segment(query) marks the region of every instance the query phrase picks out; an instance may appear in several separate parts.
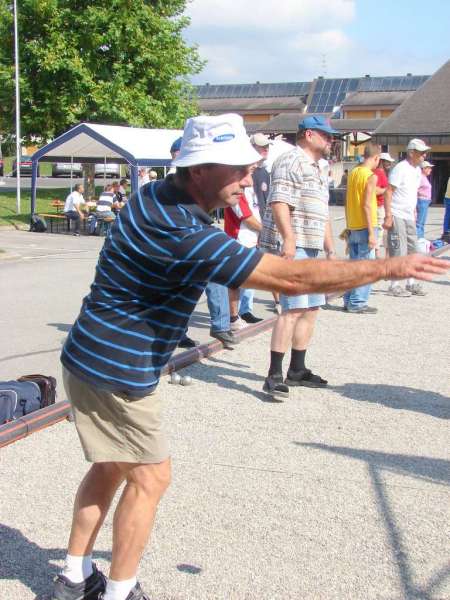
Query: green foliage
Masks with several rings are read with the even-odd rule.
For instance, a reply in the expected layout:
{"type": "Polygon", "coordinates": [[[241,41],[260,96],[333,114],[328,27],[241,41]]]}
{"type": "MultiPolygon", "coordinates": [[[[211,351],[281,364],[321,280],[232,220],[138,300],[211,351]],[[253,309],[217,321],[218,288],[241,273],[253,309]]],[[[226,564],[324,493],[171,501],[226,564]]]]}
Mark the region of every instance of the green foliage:
{"type": "MultiPolygon", "coordinates": [[[[198,72],[203,68],[196,48],[187,46],[181,35],[189,21],[183,14],[187,0],[60,0],[19,0],[20,77],[21,91],[22,135],[27,141],[33,137],[52,138],[78,122],[85,121],[152,127],[181,127],[186,117],[197,112],[188,80],[190,75],[198,72]]],[[[0,0],[0,131],[8,134],[14,132],[14,82],[13,21],[10,0],[0,0]]]]}

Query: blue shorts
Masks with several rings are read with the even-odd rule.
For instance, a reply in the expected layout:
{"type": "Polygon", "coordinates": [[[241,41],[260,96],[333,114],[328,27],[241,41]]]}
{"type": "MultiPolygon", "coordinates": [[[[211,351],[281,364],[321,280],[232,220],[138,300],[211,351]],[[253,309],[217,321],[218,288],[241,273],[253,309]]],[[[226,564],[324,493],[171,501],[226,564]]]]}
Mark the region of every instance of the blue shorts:
{"type": "MultiPolygon", "coordinates": [[[[309,309],[319,307],[326,304],[325,295],[323,294],[308,294],[293,296],[287,296],[283,294],[280,294],[280,304],[283,311],[298,309],[309,309]]],[[[317,258],[319,251],[315,249],[297,247],[296,250],[295,260],[310,259],[317,258]]]]}

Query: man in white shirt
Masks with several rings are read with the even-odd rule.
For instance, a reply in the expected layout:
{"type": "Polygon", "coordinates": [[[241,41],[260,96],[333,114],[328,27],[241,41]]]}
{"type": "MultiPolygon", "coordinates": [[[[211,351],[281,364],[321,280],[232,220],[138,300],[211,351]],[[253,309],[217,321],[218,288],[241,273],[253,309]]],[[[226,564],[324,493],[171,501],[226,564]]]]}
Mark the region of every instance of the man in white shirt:
{"type": "MultiPolygon", "coordinates": [[[[389,185],[385,193],[385,212],[384,227],[388,232],[387,239],[389,256],[403,256],[417,252],[416,215],[417,194],[420,182],[421,174],[420,165],[425,158],[427,153],[431,148],[421,139],[413,139],[408,143],[406,159],[400,162],[389,172],[389,185]]],[[[400,282],[391,282],[388,294],[398,297],[408,297],[412,295],[425,296],[422,286],[412,280],[407,280],[405,289],[400,282]]]]}
{"type": "Polygon", "coordinates": [[[71,220],[74,224],[74,228],[73,235],[78,236],[80,235],[80,226],[81,220],[84,220],[84,215],[80,207],[80,205],[84,203],[83,192],[84,192],[84,188],[82,184],[76,184],[73,191],[68,195],[65,201],[64,212],[65,216],[71,220]]]}

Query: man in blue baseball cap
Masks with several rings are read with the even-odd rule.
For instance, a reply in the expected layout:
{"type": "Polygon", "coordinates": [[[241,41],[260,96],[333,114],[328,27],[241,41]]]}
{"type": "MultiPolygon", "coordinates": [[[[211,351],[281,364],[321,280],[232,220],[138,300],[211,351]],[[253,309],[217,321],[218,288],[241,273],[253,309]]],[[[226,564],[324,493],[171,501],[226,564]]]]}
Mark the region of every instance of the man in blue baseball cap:
{"type": "MultiPolygon", "coordinates": [[[[260,239],[260,246],[268,252],[278,254],[289,260],[301,260],[318,257],[320,251],[325,250],[328,259],[333,259],[335,254],[328,211],[329,192],[328,181],[328,164],[324,159],[328,158],[334,136],[338,135],[324,116],[310,116],[304,118],[299,122],[296,147],[280,156],[275,162],[272,169],[272,185],[263,222],[263,229],[260,239]]],[[[315,293],[292,296],[280,295],[281,312],[274,326],[271,343],[271,354],[269,372],[262,389],[274,398],[278,399],[289,396],[289,386],[325,387],[328,382],[305,366],[306,351],[312,337],[319,307],[325,304],[325,295],[315,293]],[[283,379],[282,363],[285,353],[291,348],[291,358],[286,380],[283,379]]]]}

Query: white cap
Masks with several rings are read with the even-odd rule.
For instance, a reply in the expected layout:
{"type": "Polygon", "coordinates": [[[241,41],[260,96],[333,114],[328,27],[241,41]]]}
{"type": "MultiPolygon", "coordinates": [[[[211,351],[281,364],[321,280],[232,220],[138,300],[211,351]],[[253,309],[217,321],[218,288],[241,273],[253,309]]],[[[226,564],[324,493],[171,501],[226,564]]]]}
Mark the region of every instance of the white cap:
{"type": "Polygon", "coordinates": [[[413,138],[415,139],[410,140],[407,146],[407,150],[415,150],[421,152],[425,152],[431,149],[432,148],[426,145],[426,143],[422,140],[417,138],[413,138]]]}
{"type": "Polygon", "coordinates": [[[187,119],[185,126],[179,155],[172,161],[172,165],[179,167],[185,167],[210,163],[227,165],[244,166],[259,162],[262,157],[252,146],[245,130],[242,117],[236,114],[229,113],[216,116],[207,116],[203,115],[187,119]]]}
{"type": "Polygon", "coordinates": [[[257,134],[253,134],[250,138],[250,141],[252,145],[260,147],[266,147],[273,143],[270,139],[269,137],[262,133],[255,133],[257,134]]]}
{"type": "Polygon", "coordinates": [[[384,152],[380,154],[380,160],[384,160],[390,162],[395,162],[395,159],[392,158],[388,152],[384,152]]]}
{"type": "Polygon", "coordinates": [[[435,166],[429,162],[425,160],[420,165],[421,168],[431,168],[435,166]]]}

